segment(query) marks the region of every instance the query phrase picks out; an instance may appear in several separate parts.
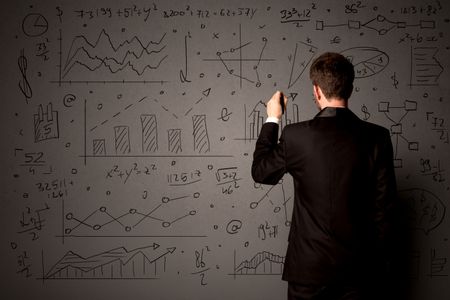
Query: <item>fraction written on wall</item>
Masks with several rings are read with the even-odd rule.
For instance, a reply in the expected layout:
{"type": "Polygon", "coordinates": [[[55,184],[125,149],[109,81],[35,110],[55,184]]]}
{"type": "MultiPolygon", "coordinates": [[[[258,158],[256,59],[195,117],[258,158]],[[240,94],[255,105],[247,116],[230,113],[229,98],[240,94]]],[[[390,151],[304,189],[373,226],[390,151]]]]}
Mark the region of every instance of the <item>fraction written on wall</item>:
{"type": "Polygon", "coordinates": [[[93,298],[116,299],[130,296],[140,299],[284,299],[287,286],[281,279],[293,204],[293,184],[288,174],[274,187],[253,183],[250,173],[254,145],[265,118],[265,103],[276,89],[288,95],[288,105],[280,127],[311,118],[317,113],[308,74],[312,60],[325,51],[340,52],[351,60],[357,73],[350,108],[362,119],[387,127],[391,133],[399,194],[407,221],[404,230],[409,239],[402,255],[409,265],[404,275],[414,299],[448,299],[450,292],[450,226],[447,210],[450,193],[450,159],[449,134],[450,110],[450,5],[443,0],[375,1],[197,1],[23,1],[3,5],[1,22],[2,52],[2,141],[1,252],[1,293],[9,299],[93,298]]]}

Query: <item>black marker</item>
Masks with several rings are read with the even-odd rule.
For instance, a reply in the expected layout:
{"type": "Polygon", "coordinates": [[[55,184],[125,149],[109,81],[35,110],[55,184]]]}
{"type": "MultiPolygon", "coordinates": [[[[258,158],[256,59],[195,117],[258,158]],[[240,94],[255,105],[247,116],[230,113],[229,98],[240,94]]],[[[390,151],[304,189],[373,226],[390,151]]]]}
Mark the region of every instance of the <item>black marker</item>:
{"type": "Polygon", "coordinates": [[[284,95],[281,91],[280,93],[280,103],[282,111],[282,115],[283,113],[284,115],[285,109],[284,95]]]}

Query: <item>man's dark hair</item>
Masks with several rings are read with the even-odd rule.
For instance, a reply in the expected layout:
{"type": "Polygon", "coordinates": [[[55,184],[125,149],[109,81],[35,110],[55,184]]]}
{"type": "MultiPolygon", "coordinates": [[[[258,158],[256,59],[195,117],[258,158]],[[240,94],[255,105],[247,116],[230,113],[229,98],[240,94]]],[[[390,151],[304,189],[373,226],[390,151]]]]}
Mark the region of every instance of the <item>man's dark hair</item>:
{"type": "Polygon", "coordinates": [[[346,100],[350,98],[353,89],[354,71],[353,65],[347,58],[340,54],[331,52],[325,52],[314,60],[310,68],[310,78],[313,84],[320,87],[326,98],[336,97],[346,100]]]}

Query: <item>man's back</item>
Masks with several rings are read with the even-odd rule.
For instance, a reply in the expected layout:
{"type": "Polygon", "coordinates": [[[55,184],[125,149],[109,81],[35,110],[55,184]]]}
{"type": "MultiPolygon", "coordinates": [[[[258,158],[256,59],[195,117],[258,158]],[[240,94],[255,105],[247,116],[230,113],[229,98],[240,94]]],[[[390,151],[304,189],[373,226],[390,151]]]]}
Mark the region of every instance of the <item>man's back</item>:
{"type": "MultiPolygon", "coordinates": [[[[267,157],[256,146],[253,170],[254,180],[265,183],[276,183],[286,171],[294,177],[295,202],[283,279],[304,284],[327,284],[338,279],[351,282],[363,275],[363,270],[368,270],[371,263],[379,260],[375,258],[381,249],[385,226],[385,205],[377,202],[386,199],[386,193],[394,193],[394,185],[383,185],[381,177],[390,182],[395,181],[391,166],[392,162],[392,153],[389,132],[382,127],[362,121],[346,108],[333,108],[329,107],[324,109],[312,120],[290,125],[285,128],[276,151],[267,157]]],[[[268,124],[262,128],[260,142],[277,140],[277,132],[268,124]]],[[[267,149],[266,144],[261,149],[267,149]]]]}

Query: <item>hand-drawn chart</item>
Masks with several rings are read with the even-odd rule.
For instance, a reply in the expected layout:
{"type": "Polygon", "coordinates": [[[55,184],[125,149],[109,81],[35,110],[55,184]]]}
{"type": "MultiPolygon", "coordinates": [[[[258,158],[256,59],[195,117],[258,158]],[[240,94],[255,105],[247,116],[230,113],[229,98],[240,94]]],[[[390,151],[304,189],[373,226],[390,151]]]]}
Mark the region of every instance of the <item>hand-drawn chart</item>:
{"type": "MultiPolygon", "coordinates": [[[[269,275],[281,275],[283,270],[284,264],[284,257],[267,251],[257,252],[251,259],[246,259],[240,262],[236,266],[236,261],[235,262],[234,271],[231,275],[235,276],[269,275]]],[[[236,260],[236,258],[236,250],[234,254],[236,260]]]]}
{"type": "Polygon", "coordinates": [[[113,249],[100,253],[84,257],[72,251],[69,251],[45,273],[43,280],[84,280],[101,279],[105,280],[120,279],[156,279],[165,271],[167,262],[167,257],[175,252],[176,248],[174,247],[164,249],[155,243],[153,245],[129,250],[123,247],[113,249]]]}
{"type": "MultiPolygon", "coordinates": [[[[166,47],[165,40],[166,33],[162,34],[160,38],[155,41],[151,40],[147,42],[142,41],[137,35],[122,41],[114,42],[106,29],[102,29],[95,40],[90,40],[84,35],[78,35],[72,38],[70,46],[65,54],[65,58],[61,57],[61,65],[58,65],[60,76],[58,83],[68,83],[72,84],[79,83],[146,83],[164,83],[164,80],[146,80],[145,75],[155,73],[161,66],[168,57],[165,51],[166,47]],[[79,78],[93,78],[90,80],[84,80],[79,78]],[[124,79],[136,77],[136,80],[124,79]],[[122,78],[115,76],[122,74],[122,78]],[[78,75],[71,76],[74,73],[78,75]]],[[[63,39],[60,35],[60,45],[63,45],[63,39]]],[[[63,56],[63,49],[60,49],[60,55],[63,56]]]]}
{"type": "Polygon", "coordinates": [[[3,48],[2,105],[3,136],[2,153],[1,243],[3,295],[5,299],[79,299],[97,297],[114,300],[132,295],[136,299],[212,299],[272,300],[286,297],[286,284],[281,282],[294,203],[294,183],[288,173],[275,186],[256,184],[251,177],[252,152],[267,117],[267,100],[278,89],[289,99],[279,123],[279,134],[290,124],[310,120],[318,113],[308,72],[314,59],[325,51],[340,52],[353,63],[356,77],[349,107],[360,119],[383,126],[390,131],[398,189],[399,241],[407,240],[398,252],[409,268],[395,280],[406,281],[414,300],[447,300],[450,294],[449,219],[447,212],[450,197],[449,118],[450,113],[449,66],[450,3],[435,0],[377,1],[271,1],[160,1],[58,2],[50,0],[45,3],[7,2],[1,11],[3,48]]]}
{"type": "Polygon", "coordinates": [[[261,86],[262,75],[259,70],[261,65],[265,62],[276,61],[272,58],[266,58],[264,54],[269,41],[265,36],[261,38],[259,53],[257,57],[250,57],[244,56],[244,51],[251,45],[257,43],[254,41],[248,41],[243,38],[242,25],[239,23],[238,38],[237,36],[238,42],[233,43],[234,46],[227,49],[221,49],[216,52],[216,58],[205,58],[204,61],[220,62],[225,69],[225,73],[231,76],[237,77],[239,80],[239,85],[242,89],[244,81],[257,87],[261,86]],[[244,72],[244,68],[248,69],[247,64],[252,64],[252,71],[248,71],[244,72]]]}

